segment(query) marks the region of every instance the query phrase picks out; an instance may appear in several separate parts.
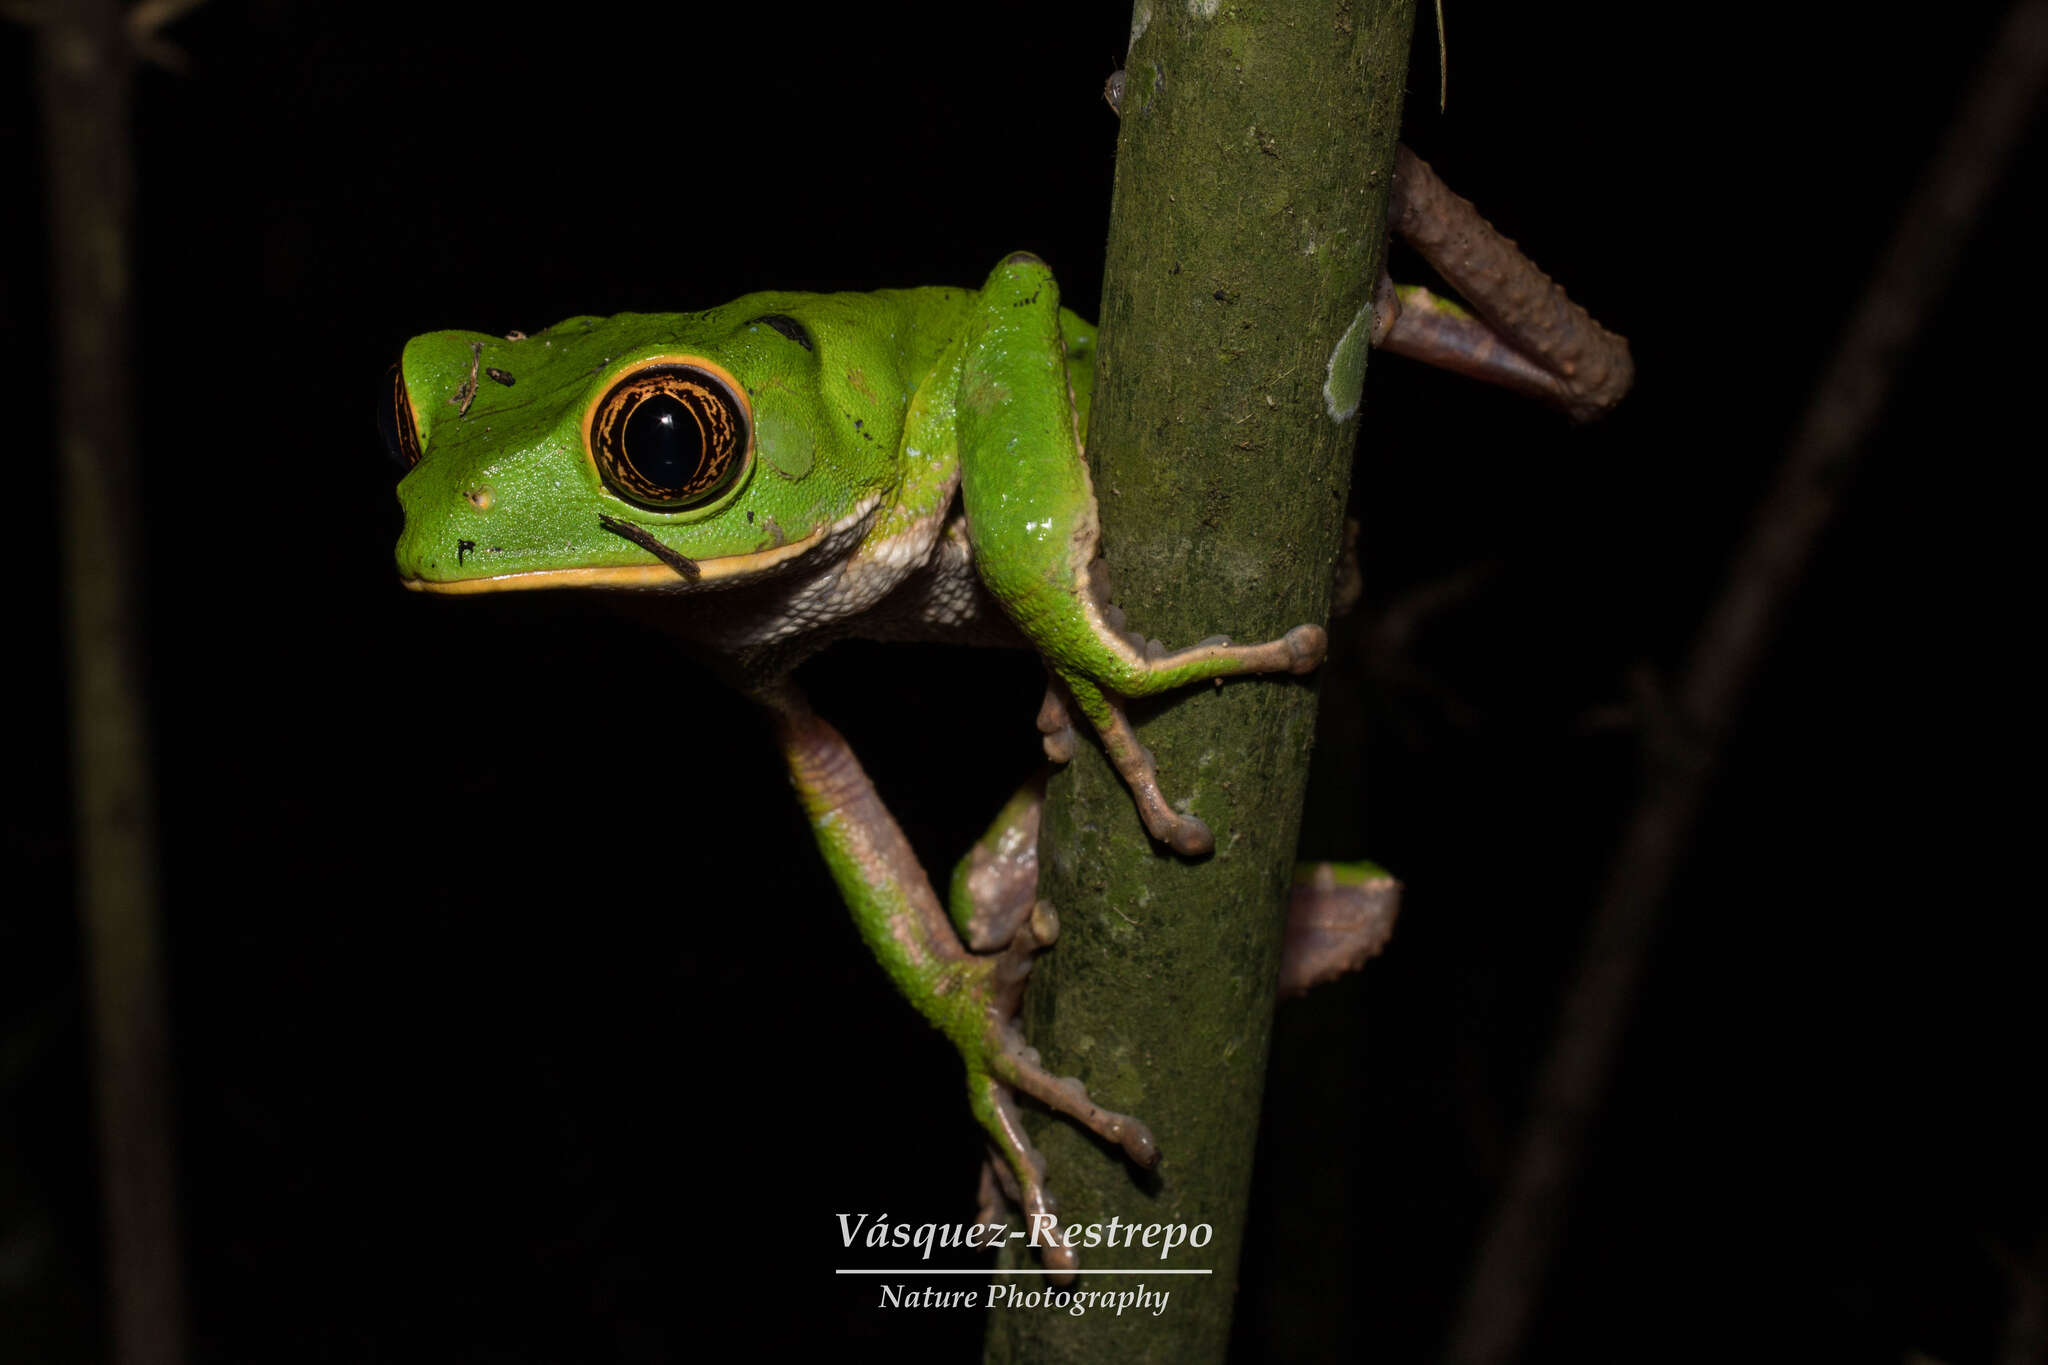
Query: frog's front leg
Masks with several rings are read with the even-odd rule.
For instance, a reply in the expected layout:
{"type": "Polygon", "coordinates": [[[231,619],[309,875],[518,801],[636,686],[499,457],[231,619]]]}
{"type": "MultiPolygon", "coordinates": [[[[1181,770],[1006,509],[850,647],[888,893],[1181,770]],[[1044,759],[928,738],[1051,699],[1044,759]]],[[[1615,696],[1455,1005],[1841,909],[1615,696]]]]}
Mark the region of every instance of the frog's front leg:
{"type": "MultiPolygon", "coordinates": [[[[1054,1077],[1041,1066],[1014,1021],[1033,953],[1057,933],[1048,907],[1026,914],[997,953],[974,953],[963,946],[916,857],[843,736],[811,711],[799,690],[786,679],[755,690],[768,707],[791,778],[824,857],[866,944],[900,991],[961,1053],[967,1072],[971,1106],[1015,1183],[1019,1204],[1032,1219],[1054,1220],[1055,1206],[1047,1191],[1043,1160],[1024,1134],[1013,1092],[1020,1091],[1085,1125],[1144,1167],[1157,1163],[1159,1151],[1143,1122],[1096,1106],[1078,1079],[1054,1077]]],[[[1071,1273],[1076,1263],[1072,1250],[1040,1240],[1048,1268],[1071,1273]]],[[[1049,1231],[1054,1221],[1033,1221],[1033,1228],[1049,1231]]]]}
{"type": "Polygon", "coordinates": [[[1307,623],[1260,645],[1232,645],[1219,636],[1174,653],[1126,633],[1099,580],[1097,508],[1082,451],[1078,412],[1068,383],[1055,282],[1043,261],[1020,252],[998,265],[981,292],[963,357],[957,412],[963,496],[978,570],[986,587],[1036,647],[1074,705],[1093,725],[1130,790],[1150,834],[1186,856],[1212,850],[1214,837],[1198,817],[1173,810],[1160,789],[1151,757],[1138,740],[1122,705],[1127,698],[1155,695],[1208,679],[1247,673],[1307,673],[1320,664],[1328,644],[1323,627],[1307,623]]]}

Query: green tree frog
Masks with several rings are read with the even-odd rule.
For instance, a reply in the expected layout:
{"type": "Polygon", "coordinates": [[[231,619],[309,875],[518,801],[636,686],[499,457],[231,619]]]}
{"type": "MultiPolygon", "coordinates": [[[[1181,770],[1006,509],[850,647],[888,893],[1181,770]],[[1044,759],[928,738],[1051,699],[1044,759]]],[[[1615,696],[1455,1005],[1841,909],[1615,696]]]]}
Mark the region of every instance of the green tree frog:
{"type": "MultiPolygon", "coordinates": [[[[1146,1166],[1159,1151],[1143,1122],[1095,1105],[1079,1081],[1047,1073],[1013,1018],[1032,954],[1056,935],[1054,917],[1032,895],[1035,798],[1013,801],[954,880],[950,917],[845,740],[809,708],[790,672],[837,637],[1019,643],[1037,651],[1053,681],[1039,724],[1054,759],[1071,753],[1073,712],[1092,726],[1129,788],[1150,835],[1186,856],[1208,852],[1214,839],[1199,818],[1175,810],[1124,712],[1124,701],[1238,673],[1308,673],[1324,658],[1324,628],[1306,623],[1271,641],[1235,645],[1219,636],[1174,652],[1125,631],[1097,556],[1096,506],[1082,453],[1094,367],[1095,328],[1062,307],[1048,266],[1022,252],[999,263],[979,290],[932,288],[859,294],[756,293],[702,313],[576,317],[529,337],[443,332],[413,338],[393,376],[382,420],[387,443],[409,468],[397,487],[405,518],[396,563],[408,588],[450,594],[574,587],[642,594],[661,602],[679,633],[705,647],[736,686],[763,704],[820,849],[868,947],[902,993],[961,1053],[973,1111],[1001,1160],[995,1172],[1028,1216],[1053,1217],[1042,1161],[1024,1135],[1013,1095],[1019,1090],[1082,1123],[1146,1166]]],[[[1047,1263],[1071,1271],[1074,1253],[1053,1245],[1047,1263]]]]}
{"type": "MultiPolygon", "coordinates": [[[[1046,264],[1021,252],[999,263],[979,290],[932,288],[857,294],[755,293],[708,312],[573,318],[534,336],[438,332],[410,341],[385,396],[384,438],[408,471],[397,487],[406,518],[396,560],[407,587],[448,594],[573,587],[642,594],[766,711],[821,852],[870,950],[908,1000],[955,1045],[965,1064],[971,1105],[997,1156],[991,1175],[1040,1227],[1053,1226],[1043,1161],[1024,1135],[1013,1095],[1020,1090],[1081,1123],[1147,1166],[1159,1150],[1141,1121],[1096,1106],[1079,1081],[1047,1073],[1013,1021],[1032,955],[1057,935],[1056,917],[1035,897],[1038,790],[1020,791],[956,871],[945,908],[843,737],[810,710],[791,672],[837,637],[1020,644],[1037,651],[1052,681],[1037,722],[1053,761],[1071,756],[1076,710],[1100,738],[1152,837],[1185,856],[1209,852],[1214,838],[1199,818],[1173,809],[1123,702],[1238,673],[1309,673],[1323,660],[1327,635],[1314,623],[1248,646],[1216,636],[1175,652],[1126,629],[1097,553],[1097,511],[1082,450],[1093,383],[1095,328],[1064,308],[1046,264]]],[[[1473,307],[1381,280],[1372,307],[1372,344],[1530,393],[1583,421],[1618,403],[1634,373],[1627,351],[1404,147],[1397,154],[1389,221],[1473,307]]],[[[1298,871],[1279,986],[1291,993],[1355,967],[1386,941],[1398,889],[1380,868],[1359,862],[1298,871]]],[[[1050,1269],[1071,1272],[1073,1251],[1041,1242],[1050,1269]]]]}

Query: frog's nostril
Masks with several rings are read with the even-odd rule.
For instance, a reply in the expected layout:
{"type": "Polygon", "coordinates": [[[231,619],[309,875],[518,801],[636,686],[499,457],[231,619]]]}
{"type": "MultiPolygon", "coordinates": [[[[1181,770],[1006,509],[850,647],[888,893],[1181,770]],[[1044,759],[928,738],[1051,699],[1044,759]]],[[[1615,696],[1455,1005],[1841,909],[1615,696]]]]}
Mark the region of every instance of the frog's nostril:
{"type": "Polygon", "coordinates": [[[489,511],[494,504],[495,498],[491,489],[485,487],[471,490],[466,495],[468,501],[479,511],[489,511]]]}

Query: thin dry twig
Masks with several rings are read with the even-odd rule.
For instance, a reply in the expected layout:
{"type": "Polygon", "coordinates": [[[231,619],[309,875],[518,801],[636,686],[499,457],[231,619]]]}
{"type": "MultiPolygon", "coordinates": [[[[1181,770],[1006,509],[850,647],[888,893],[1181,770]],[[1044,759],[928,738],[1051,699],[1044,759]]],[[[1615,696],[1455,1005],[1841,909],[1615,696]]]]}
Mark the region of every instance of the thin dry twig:
{"type": "Polygon", "coordinates": [[[2026,128],[2048,74],[2048,0],[2023,0],[2011,9],[1918,189],[1784,456],[1776,486],[1756,516],[1697,639],[1669,709],[1689,742],[1658,747],[1644,791],[1609,876],[1532,1105],[1516,1160],[1485,1232],[1445,1358],[1454,1365],[1505,1365],[1519,1357],[1547,1269],[1561,1238],[1571,1191],[1642,979],[1649,941],[1729,734],[1788,604],[1877,421],[1909,346],[1952,276],[1964,243],[2026,128]]]}

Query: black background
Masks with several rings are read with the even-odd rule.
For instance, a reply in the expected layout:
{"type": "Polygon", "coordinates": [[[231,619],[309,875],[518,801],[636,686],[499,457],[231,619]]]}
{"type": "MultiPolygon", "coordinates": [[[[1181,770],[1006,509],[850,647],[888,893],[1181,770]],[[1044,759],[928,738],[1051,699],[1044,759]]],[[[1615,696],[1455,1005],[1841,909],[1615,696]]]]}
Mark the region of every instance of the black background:
{"type": "MultiPolygon", "coordinates": [[[[417,331],[537,329],[570,314],[699,308],[752,289],[974,284],[1009,249],[1043,254],[1078,312],[1095,313],[1116,126],[1098,91],[1126,45],[1122,6],[792,9],[592,4],[556,9],[216,1],[172,30],[193,69],[138,78],[138,413],[187,1270],[200,1361],[677,1360],[711,1323],[772,1351],[851,1341],[914,1354],[974,1350],[973,1316],[875,1312],[873,1283],[838,1279],[837,1210],[952,1223],[969,1215],[979,1146],[950,1055],[872,969],[826,881],[756,718],[738,701],[588,598],[433,601],[399,591],[389,562],[399,516],[370,415],[386,366],[417,331]]],[[[1453,4],[1447,113],[1425,15],[1411,71],[1406,139],[1635,348],[1637,393],[1594,429],[1390,357],[1373,362],[1356,484],[1369,610],[1476,564],[1492,571],[1396,663],[1333,665],[1305,852],[1381,858],[1411,887],[1395,948],[1365,974],[1283,1011],[1236,1347],[1242,1357],[1422,1359],[1440,1342],[1635,780],[1634,740],[1590,724],[1636,661],[1672,668],[1996,16],[1968,3],[1881,25],[1866,11],[1453,4]]],[[[2039,135],[2033,136],[1901,380],[1882,431],[1776,647],[1676,896],[1531,1347],[1534,1358],[1988,1360],[2007,1304],[1997,1255],[2042,1235],[2041,1012],[2026,938],[2034,830],[2003,781],[2030,789],[2019,669],[2034,513],[2013,485],[2041,451],[2028,400],[2038,375],[2039,135]]],[[[10,1062],[0,1100],[0,1358],[66,1360],[97,1355],[97,1239],[65,770],[40,173],[29,36],[10,31],[1,149],[12,180],[0,308],[7,352],[12,636],[0,1008],[10,1062]]],[[[935,869],[947,866],[1035,758],[1036,669],[1004,654],[845,645],[805,670],[935,869]]]]}

